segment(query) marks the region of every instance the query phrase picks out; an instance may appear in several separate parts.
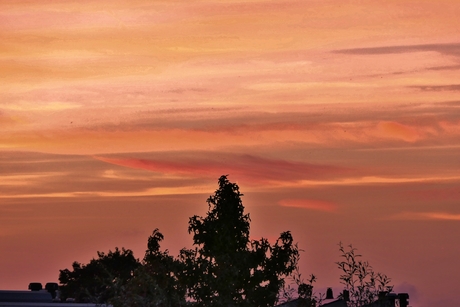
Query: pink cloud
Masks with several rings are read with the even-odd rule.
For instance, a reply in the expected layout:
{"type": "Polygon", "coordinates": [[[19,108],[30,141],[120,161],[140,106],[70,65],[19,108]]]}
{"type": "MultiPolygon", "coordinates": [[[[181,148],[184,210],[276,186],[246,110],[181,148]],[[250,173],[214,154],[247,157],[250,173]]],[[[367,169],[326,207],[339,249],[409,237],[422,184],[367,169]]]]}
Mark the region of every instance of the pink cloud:
{"type": "Polygon", "coordinates": [[[336,204],[332,202],[317,200],[305,199],[283,199],[278,202],[281,206],[286,207],[290,207],[307,209],[312,210],[329,212],[333,212],[337,211],[337,204],[336,204]]]}
{"type": "Polygon", "coordinates": [[[241,180],[246,180],[253,183],[271,182],[296,181],[308,179],[339,177],[352,172],[352,169],[338,166],[305,163],[299,162],[289,162],[284,160],[270,159],[247,155],[234,155],[217,154],[217,159],[214,154],[200,159],[181,158],[174,161],[132,158],[126,157],[117,157],[95,156],[94,158],[104,162],[126,167],[151,171],[169,174],[182,175],[204,176],[211,178],[224,174],[229,174],[241,180]]]}

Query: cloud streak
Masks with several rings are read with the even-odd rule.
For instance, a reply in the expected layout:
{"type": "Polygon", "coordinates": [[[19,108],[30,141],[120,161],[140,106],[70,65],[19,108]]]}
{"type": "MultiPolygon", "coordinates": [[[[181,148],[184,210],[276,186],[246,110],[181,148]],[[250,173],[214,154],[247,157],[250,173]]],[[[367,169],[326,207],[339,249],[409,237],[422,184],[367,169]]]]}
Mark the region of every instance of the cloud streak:
{"type": "Polygon", "coordinates": [[[456,57],[460,57],[460,43],[433,44],[404,45],[383,46],[379,47],[356,48],[344,49],[333,50],[334,53],[348,54],[361,55],[371,55],[394,54],[408,53],[421,52],[437,52],[444,55],[452,56],[456,57]]]}
{"type": "Polygon", "coordinates": [[[332,202],[317,200],[305,199],[283,199],[278,202],[280,206],[285,207],[297,208],[317,211],[332,212],[336,212],[338,208],[337,204],[336,204],[332,202]]]}
{"type": "Polygon", "coordinates": [[[460,91],[460,84],[451,84],[449,85],[438,85],[412,86],[410,87],[419,89],[422,91],[460,91]]]}
{"type": "Polygon", "coordinates": [[[449,221],[460,221],[460,214],[453,213],[447,212],[401,212],[403,213],[397,214],[392,216],[391,219],[400,220],[428,220],[449,221]]]}
{"type": "Polygon", "coordinates": [[[115,165],[167,174],[192,176],[202,176],[210,178],[214,178],[223,174],[230,174],[242,180],[246,180],[250,183],[289,182],[310,179],[333,178],[354,172],[354,170],[349,168],[329,165],[323,165],[311,164],[303,162],[292,162],[281,160],[270,159],[247,155],[233,155],[218,154],[219,158],[217,159],[210,156],[206,160],[182,158],[180,161],[154,160],[131,158],[122,158],[98,156],[94,156],[95,159],[115,165]]]}
{"type": "Polygon", "coordinates": [[[420,145],[446,145],[454,143],[460,132],[457,114],[457,103],[450,102],[406,104],[394,105],[377,113],[373,108],[358,104],[345,106],[327,105],[314,105],[307,107],[299,107],[297,112],[292,111],[296,107],[286,107],[284,111],[276,110],[263,112],[254,108],[211,108],[207,107],[187,108],[147,108],[144,112],[128,109],[115,109],[95,108],[89,113],[82,109],[57,111],[46,116],[46,120],[40,121],[40,116],[23,113],[9,116],[27,116],[27,123],[12,125],[6,124],[9,129],[9,134],[0,135],[0,143],[2,147],[61,153],[100,154],[98,153],[176,150],[212,150],[216,151],[255,146],[286,146],[293,143],[304,144],[314,147],[329,146],[336,147],[358,147],[362,146],[395,147],[414,144],[420,145]]]}

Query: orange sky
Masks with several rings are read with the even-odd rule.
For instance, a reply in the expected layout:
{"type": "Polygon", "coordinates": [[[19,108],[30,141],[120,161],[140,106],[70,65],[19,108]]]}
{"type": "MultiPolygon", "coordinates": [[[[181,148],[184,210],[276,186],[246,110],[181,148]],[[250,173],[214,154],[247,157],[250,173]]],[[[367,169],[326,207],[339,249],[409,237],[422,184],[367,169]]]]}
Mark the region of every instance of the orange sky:
{"type": "Polygon", "coordinates": [[[173,255],[192,242],[187,233],[188,216],[206,213],[206,198],[216,189],[218,176],[225,174],[238,183],[244,195],[243,202],[252,218],[252,236],[274,238],[282,231],[290,229],[303,250],[301,264],[303,275],[317,274],[317,290],[330,286],[339,289],[339,272],[334,263],[339,257],[337,242],[353,243],[376,268],[393,278],[396,293],[408,291],[413,307],[456,306],[460,267],[458,263],[460,220],[460,6],[456,1],[314,1],[224,0],[46,1],[0,1],[0,289],[25,289],[30,281],[56,281],[59,272],[76,260],[83,262],[116,246],[130,248],[141,258],[150,232],[157,227],[165,234],[165,245],[173,255]]]}

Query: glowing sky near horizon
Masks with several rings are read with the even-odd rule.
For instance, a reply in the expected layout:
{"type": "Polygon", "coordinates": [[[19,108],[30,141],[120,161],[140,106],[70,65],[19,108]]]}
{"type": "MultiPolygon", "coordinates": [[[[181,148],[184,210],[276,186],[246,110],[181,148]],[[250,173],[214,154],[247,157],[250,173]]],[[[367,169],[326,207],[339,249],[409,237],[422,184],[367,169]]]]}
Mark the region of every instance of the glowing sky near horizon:
{"type": "Polygon", "coordinates": [[[338,242],[352,243],[374,267],[392,277],[396,292],[409,292],[412,307],[455,306],[460,273],[458,235],[460,228],[460,5],[455,1],[271,1],[267,0],[127,1],[44,1],[0,1],[0,289],[25,289],[30,281],[56,281],[60,269],[68,268],[74,260],[86,263],[100,251],[122,246],[133,249],[137,257],[142,258],[148,236],[157,226],[165,235],[164,245],[173,255],[192,242],[187,233],[188,216],[206,213],[206,198],[216,189],[218,176],[225,174],[240,185],[245,206],[252,219],[252,236],[273,239],[282,231],[290,230],[302,249],[301,272],[306,276],[312,272],[318,277],[317,290],[340,287],[335,261],[339,261],[338,242]]]}

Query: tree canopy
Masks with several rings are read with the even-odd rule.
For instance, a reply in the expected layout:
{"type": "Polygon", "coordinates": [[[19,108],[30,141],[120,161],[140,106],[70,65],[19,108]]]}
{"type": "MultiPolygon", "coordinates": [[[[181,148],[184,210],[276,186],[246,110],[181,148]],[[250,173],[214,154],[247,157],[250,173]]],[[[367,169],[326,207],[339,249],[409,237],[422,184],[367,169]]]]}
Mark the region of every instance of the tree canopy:
{"type": "Polygon", "coordinates": [[[167,251],[160,251],[160,243],[163,239],[162,233],[156,228],[149,238],[145,255],[142,261],[135,259],[131,250],[117,249],[107,254],[98,252],[98,258],[91,260],[86,266],[74,261],[71,270],[65,269],[60,271],[59,279],[63,298],[72,297],[78,302],[110,303],[116,306],[159,306],[163,307],[189,305],[200,307],[227,306],[244,306],[265,307],[274,305],[284,284],[284,278],[292,273],[297,267],[300,252],[289,231],[283,232],[272,246],[267,239],[250,240],[250,217],[244,210],[238,185],[229,181],[227,176],[221,176],[218,181],[218,189],[207,199],[208,211],[205,217],[196,216],[190,217],[188,230],[193,236],[193,249],[182,249],[177,258],[171,257],[167,251]]]}
{"type": "MultiPolygon", "coordinates": [[[[132,251],[128,249],[116,249],[107,253],[97,252],[98,257],[85,264],[74,262],[71,269],[60,270],[59,279],[62,300],[72,296],[78,302],[108,303],[116,307],[171,307],[175,306],[218,307],[266,307],[273,306],[278,302],[292,299],[293,288],[285,285],[285,279],[290,275],[297,285],[298,301],[302,306],[315,307],[323,298],[313,293],[314,274],[304,283],[298,270],[299,250],[289,231],[282,232],[274,244],[270,244],[266,238],[255,240],[250,238],[250,215],[245,213],[239,186],[229,181],[227,176],[221,176],[218,181],[218,189],[207,199],[208,211],[204,217],[195,215],[189,219],[188,230],[193,237],[193,249],[181,249],[178,258],[169,255],[168,250],[162,251],[160,244],[164,238],[163,234],[156,228],[149,238],[144,257],[141,261],[135,258],[132,251]]],[[[341,295],[350,307],[359,307],[372,303],[382,293],[391,292],[390,280],[386,275],[375,272],[368,262],[361,260],[355,249],[350,245],[348,251],[339,243],[343,259],[336,263],[342,272],[340,280],[346,287],[341,295]]]]}
{"type": "Polygon", "coordinates": [[[140,265],[139,261],[135,258],[132,251],[124,249],[120,250],[117,247],[114,252],[110,251],[106,254],[102,252],[97,252],[98,258],[92,260],[86,265],[76,262],[72,263],[72,270],[66,269],[60,271],[59,277],[61,296],[64,299],[71,297],[75,299],[79,302],[105,303],[118,294],[117,293],[118,289],[132,278],[134,272],[140,265]]]}
{"type": "Polygon", "coordinates": [[[205,217],[194,216],[189,219],[189,232],[193,234],[194,250],[182,250],[180,255],[185,267],[184,275],[187,282],[189,296],[200,306],[272,306],[276,301],[279,292],[284,283],[284,277],[292,273],[298,262],[299,252],[289,231],[282,233],[274,245],[270,245],[267,239],[255,240],[250,240],[250,219],[249,214],[245,214],[238,185],[230,182],[226,176],[221,176],[218,181],[219,187],[207,200],[209,209],[205,217]]]}
{"type": "Polygon", "coordinates": [[[140,266],[134,271],[134,275],[120,290],[118,296],[114,297],[110,302],[116,307],[122,307],[126,306],[139,307],[153,307],[157,306],[166,307],[178,307],[186,305],[185,295],[186,290],[179,280],[178,275],[183,267],[179,260],[169,255],[168,251],[160,251],[160,243],[164,238],[162,233],[156,228],[148,239],[147,249],[143,260],[140,266]]]}

